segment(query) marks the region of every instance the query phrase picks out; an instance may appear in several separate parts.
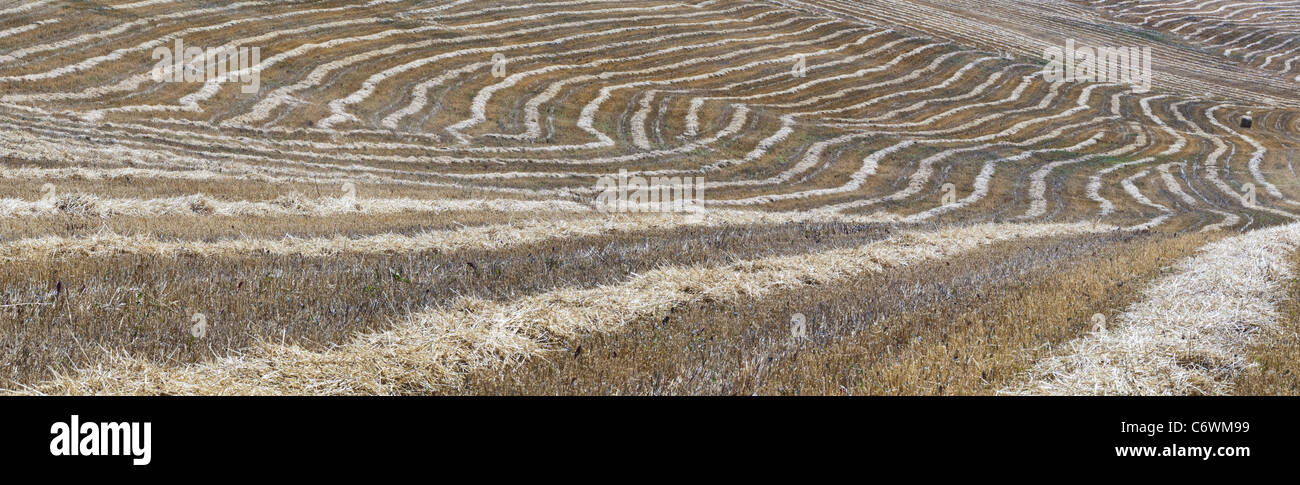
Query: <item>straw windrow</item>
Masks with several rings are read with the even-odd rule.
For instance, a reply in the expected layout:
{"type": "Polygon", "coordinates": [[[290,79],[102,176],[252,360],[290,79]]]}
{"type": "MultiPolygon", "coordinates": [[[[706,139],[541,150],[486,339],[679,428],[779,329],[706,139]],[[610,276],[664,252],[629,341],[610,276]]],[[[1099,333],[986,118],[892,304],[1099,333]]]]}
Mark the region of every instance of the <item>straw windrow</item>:
{"type": "Polygon", "coordinates": [[[699,213],[612,214],[575,220],[533,219],[515,222],[428,232],[416,235],[386,234],[353,237],[339,236],[331,237],[263,239],[250,238],[228,239],[213,242],[164,240],[148,235],[127,236],[106,232],[84,237],[47,236],[0,243],[0,260],[28,260],[41,257],[57,256],[100,257],[117,254],[137,254],[166,256],[189,255],[212,257],[258,254],[320,256],[342,253],[391,253],[429,251],[452,251],[464,249],[488,249],[521,246],[546,240],[572,238],[642,230],[666,230],[687,227],[719,227],[733,225],[825,222],[870,223],[880,219],[864,216],[823,216],[808,214],[749,211],[708,211],[699,213]]]}
{"type": "Polygon", "coordinates": [[[1212,243],[1144,291],[1144,299],[1117,317],[1112,327],[1068,343],[1057,355],[1038,362],[1020,385],[1005,391],[1014,394],[1136,394],[1149,395],[1228,394],[1234,378],[1251,364],[1246,360],[1246,348],[1261,330],[1273,328],[1278,319],[1276,304],[1283,296],[1283,286],[1294,274],[1286,260],[1300,245],[1300,223],[1257,231],[1212,243]]]}

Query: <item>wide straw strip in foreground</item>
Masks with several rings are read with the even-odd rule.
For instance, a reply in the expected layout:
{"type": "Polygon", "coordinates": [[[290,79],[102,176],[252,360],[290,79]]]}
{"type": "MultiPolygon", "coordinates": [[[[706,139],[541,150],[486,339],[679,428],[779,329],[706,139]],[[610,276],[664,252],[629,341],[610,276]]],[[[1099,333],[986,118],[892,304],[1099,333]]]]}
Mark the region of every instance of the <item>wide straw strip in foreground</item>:
{"type": "Polygon", "coordinates": [[[1229,394],[1234,378],[1249,365],[1245,351],[1256,334],[1277,324],[1276,303],[1283,297],[1285,283],[1292,278],[1293,271],[1286,258],[1300,246],[1300,223],[1259,230],[1213,243],[1175,268],[1175,273],[1162,277],[1144,291],[1143,298],[1116,319],[1114,328],[1097,331],[1067,344],[1056,356],[1039,361],[1020,384],[1003,392],[1013,394],[1096,395],[1182,395],[1229,394]]]}

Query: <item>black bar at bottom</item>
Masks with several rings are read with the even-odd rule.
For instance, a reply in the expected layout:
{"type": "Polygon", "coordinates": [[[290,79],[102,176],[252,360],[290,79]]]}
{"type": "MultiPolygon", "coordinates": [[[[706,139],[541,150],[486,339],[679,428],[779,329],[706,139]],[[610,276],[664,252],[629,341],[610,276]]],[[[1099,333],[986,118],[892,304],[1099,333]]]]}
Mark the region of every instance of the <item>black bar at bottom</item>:
{"type": "Polygon", "coordinates": [[[731,467],[721,457],[742,457],[754,466],[772,467],[931,463],[939,470],[962,463],[1032,463],[1051,466],[1114,465],[1162,468],[1257,467],[1263,464],[1288,464],[1298,449],[1293,438],[1300,429],[1296,398],[452,398],[124,398],[54,397],[0,399],[5,438],[0,445],[0,462],[8,469],[141,473],[204,470],[208,473],[237,475],[255,469],[361,471],[382,467],[464,468],[483,461],[500,460],[500,472],[617,464],[654,469],[679,465],[731,467]],[[134,465],[130,454],[102,456],[52,455],[52,425],[69,422],[74,414],[80,423],[150,423],[148,465],[134,465]],[[1175,456],[1117,456],[1125,446],[1124,453],[1152,451],[1175,456]],[[1207,446],[1216,456],[1185,456],[1207,446]]]}

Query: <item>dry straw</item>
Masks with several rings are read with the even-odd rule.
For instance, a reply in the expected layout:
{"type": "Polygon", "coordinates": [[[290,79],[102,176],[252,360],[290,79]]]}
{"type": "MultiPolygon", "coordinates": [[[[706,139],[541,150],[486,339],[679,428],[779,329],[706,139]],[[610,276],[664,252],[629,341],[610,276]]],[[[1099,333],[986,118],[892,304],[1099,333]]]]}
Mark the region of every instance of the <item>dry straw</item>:
{"type": "Polygon", "coordinates": [[[584,213],[593,211],[588,205],[570,201],[556,200],[533,201],[506,199],[421,199],[403,198],[381,199],[358,199],[352,196],[317,198],[308,198],[296,193],[290,193],[268,201],[225,201],[201,194],[156,199],[104,198],[92,194],[74,193],[57,196],[50,200],[30,201],[18,199],[0,199],[0,218],[15,217],[68,216],[102,218],[125,217],[147,217],[171,215],[263,217],[270,216],[309,216],[320,217],[350,214],[387,214],[407,212],[438,213],[457,211],[584,213]]]}
{"type": "Polygon", "coordinates": [[[842,282],[859,274],[949,257],[989,244],[1023,238],[1054,236],[1111,230],[1108,226],[1077,224],[1012,225],[991,224],[926,232],[909,232],[858,247],[801,255],[763,258],[717,267],[696,266],[664,268],[637,275],[622,283],[587,289],[561,289],[500,303],[471,298],[457,299],[451,306],[414,313],[385,331],[363,334],[336,348],[320,352],[263,342],[245,353],[195,365],[161,365],[117,353],[95,367],[56,377],[22,392],[33,394],[195,394],[203,395],[296,394],[399,394],[436,392],[457,387],[464,372],[504,367],[541,355],[555,338],[595,331],[614,331],[639,318],[659,314],[679,305],[701,300],[731,301],[742,296],[755,297],[793,288],[842,282]]]}
{"type": "Polygon", "coordinates": [[[1114,327],[1070,342],[1056,355],[1038,362],[1020,384],[1003,392],[1014,394],[1196,395],[1230,393],[1232,379],[1250,365],[1246,357],[1246,348],[1258,331],[1273,327],[1277,321],[1276,303],[1283,297],[1283,286],[1293,275],[1286,258],[1300,246],[1300,223],[1251,232],[1205,246],[1200,253],[1179,264],[1175,273],[1161,278],[1143,292],[1143,298],[1114,320],[1114,327]]]}
{"type": "MultiPolygon", "coordinates": [[[[550,240],[597,236],[622,232],[668,230],[685,227],[713,227],[810,222],[868,223],[879,221],[869,216],[824,216],[808,213],[709,210],[704,212],[658,213],[618,213],[590,216],[574,220],[540,217],[527,220],[405,235],[389,233],[373,235],[266,239],[252,238],[225,239],[216,241],[166,240],[149,235],[122,235],[106,231],[83,237],[46,236],[0,243],[0,261],[29,260],[46,257],[98,257],[119,254],[132,254],[166,256],[193,255],[209,257],[254,254],[293,255],[315,257],[344,253],[361,254],[379,254],[435,250],[446,251],[515,247],[550,240]]],[[[568,207],[556,204],[557,209],[568,207]]]]}

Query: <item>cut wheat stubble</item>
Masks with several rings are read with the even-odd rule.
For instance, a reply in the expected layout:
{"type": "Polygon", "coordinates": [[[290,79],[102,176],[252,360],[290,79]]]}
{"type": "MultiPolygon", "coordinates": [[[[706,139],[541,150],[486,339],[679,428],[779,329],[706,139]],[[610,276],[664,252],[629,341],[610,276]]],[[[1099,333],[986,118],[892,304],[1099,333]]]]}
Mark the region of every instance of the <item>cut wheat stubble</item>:
{"type": "Polygon", "coordinates": [[[456,387],[465,372],[511,365],[546,353],[552,339],[584,332],[613,332],[634,321],[699,299],[728,300],[741,295],[759,296],[784,289],[842,281],[859,274],[917,262],[951,257],[988,244],[1016,239],[1109,231],[1114,227],[1084,224],[1046,224],[1042,225],[984,225],[925,232],[910,232],[855,248],[745,261],[721,267],[668,267],[637,275],[622,283],[583,290],[561,289],[502,304],[466,297],[446,307],[413,313],[386,331],[360,335],[350,342],[323,352],[308,351],[298,347],[264,343],[238,355],[196,365],[178,366],[159,365],[121,354],[98,366],[59,376],[20,392],[34,394],[274,394],[393,394],[434,393],[456,387]]]}

